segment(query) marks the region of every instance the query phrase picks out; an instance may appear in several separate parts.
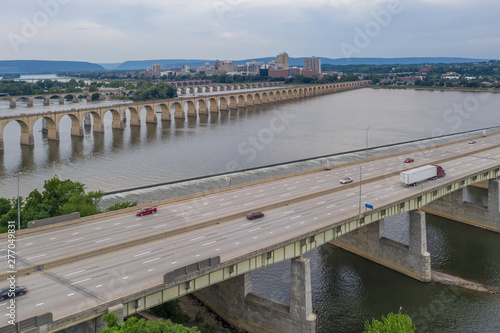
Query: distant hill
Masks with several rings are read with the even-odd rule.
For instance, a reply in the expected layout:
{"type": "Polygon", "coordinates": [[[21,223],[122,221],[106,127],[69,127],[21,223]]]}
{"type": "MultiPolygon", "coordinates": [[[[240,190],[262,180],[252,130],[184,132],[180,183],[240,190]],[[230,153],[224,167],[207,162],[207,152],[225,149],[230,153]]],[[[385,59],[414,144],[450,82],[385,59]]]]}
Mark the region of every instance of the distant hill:
{"type": "MultiPolygon", "coordinates": [[[[110,63],[96,64],[87,62],[69,61],[18,60],[10,60],[0,61],[0,74],[6,74],[10,73],[21,74],[58,74],[66,71],[75,72],[86,72],[93,71],[97,72],[107,70],[141,70],[152,69],[153,63],[159,63],[162,68],[176,68],[183,67],[187,64],[193,67],[198,67],[202,66],[207,62],[212,66],[216,61],[212,59],[159,59],[155,60],[128,61],[121,63],[110,63]]],[[[336,59],[321,57],[317,57],[321,59],[321,64],[342,65],[380,65],[403,64],[448,63],[459,63],[482,62],[490,60],[488,59],[476,59],[456,57],[417,57],[395,58],[340,58],[336,59]]],[[[266,64],[270,61],[276,59],[276,57],[264,57],[239,60],[233,60],[234,63],[238,65],[253,61],[262,62],[266,64]]],[[[289,57],[289,66],[303,66],[303,61],[304,57],[289,57]]]]}
{"type": "Polygon", "coordinates": [[[102,71],[105,69],[100,65],[87,62],[67,61],[55,61],[33,60],[0,60],[0,73],[32,74],[58,74],[66,71],[77,72],[102,71]]]}
{"type": "MultiPolygon", "coordinates": [[[[414,64],[437,63],[458,63],[481,62],[487,61],[490,59],[476,59],[456,57],[416,57],[394,58],[340,58],[336,59],[320,57],[321,59],[321,64],[342,65],[379,65],[402,64],[414,64]]],[[[187,64],[193,67],[203,66],[207,61],[212,66],[216,61],[212,59],[164,59],[161,60],[126,61],[114,69],[119,70],[141,70],[152,69],[152,65],[156,63],[160,64],[162,68],[174,68],[183,67],[187,64]]],[[[260,58],[255,58],[240,60],[232,60],[237,66],[252,61],[262,62],[266,64],[270,61],[276,59],[276,57],[264,57],[260,58]]],[[[303,66],[304,61],[304,57],[289,57],[289,66],[303,66]]]]}

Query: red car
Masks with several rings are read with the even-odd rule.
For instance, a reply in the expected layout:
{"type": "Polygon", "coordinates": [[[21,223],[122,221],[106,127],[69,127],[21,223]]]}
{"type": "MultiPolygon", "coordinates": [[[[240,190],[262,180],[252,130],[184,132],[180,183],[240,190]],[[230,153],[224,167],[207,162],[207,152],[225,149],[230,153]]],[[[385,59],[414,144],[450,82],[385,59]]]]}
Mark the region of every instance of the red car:
{"type": "Polygon", "coordinates": [[[149,214],[153,214],[157,212],[157,208],[155,207],[147,207],[142,209],[138,211],[137,211],[136,215],[139,216],[141,216],[149,214]]]}
{"type": "Polygon", "coordinates": [[[412,158],[406,158],[404,161],[404,163],[410,163],[414,162],[414,159],[412,158]]]}
{"type": "Polygon", "coordinates": [[[247,219],[252,220],[258,218],[264,217],[264,214],[261,212],[255,211],[257,212],[252,212],[247,214],[246,217],[247,219]]]}

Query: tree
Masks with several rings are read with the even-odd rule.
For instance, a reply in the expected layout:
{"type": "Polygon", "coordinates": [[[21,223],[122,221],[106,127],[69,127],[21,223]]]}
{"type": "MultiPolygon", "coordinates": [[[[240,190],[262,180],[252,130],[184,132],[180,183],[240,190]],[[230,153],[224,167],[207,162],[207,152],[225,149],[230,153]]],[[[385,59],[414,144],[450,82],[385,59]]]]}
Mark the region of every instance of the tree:
{"type": "Polygon", "coordinates": [[[133,317],[129,319],[122,324],[120,324],[117,316],[113,312],[109,312],[103,316],[103,320],[107,323],[108,327],[100,331],[100,333],[127,333],[140,332],[147,333],[149,332],[154,333],[158,332],[167,333],[201,333],[196,327],[190,328],[183,327],[182,325],[174,324],[169,321],[147,321],[144,319],[138,320],[137,318],[133,317]]]}
{"type": "Polygon", "coordinates": [[[386,317],[382,316],[382,321],[377,320],[372,318],[372,322],[366,321],[364,327],[364,333],[412,333],[416,331],[416,327],[412,323],[411,319],[408,315],[399,313],[394,315],[391,311],[386,317]]]}

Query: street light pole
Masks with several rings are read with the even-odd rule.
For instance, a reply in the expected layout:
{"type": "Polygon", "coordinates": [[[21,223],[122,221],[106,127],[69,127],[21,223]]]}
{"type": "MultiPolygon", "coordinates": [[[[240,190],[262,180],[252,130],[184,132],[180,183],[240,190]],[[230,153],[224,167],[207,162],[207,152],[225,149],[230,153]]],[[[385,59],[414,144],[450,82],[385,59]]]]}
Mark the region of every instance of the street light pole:
{"type": "Polygon", "coordinates": [[[18,193],[17,197],[18,205],[18,230],[21,230],[20,217],[20,197],[19,184],[20,176],[21,172],[18,172],[18,193]]]}
{"type": "Polygon", "coordinates": [[[362,169],[361,165],[358,165],[360,170],[359,188],[359,215],[361,215],[361,208],[362,194],[361,190],[362,182],[362,169]]]}

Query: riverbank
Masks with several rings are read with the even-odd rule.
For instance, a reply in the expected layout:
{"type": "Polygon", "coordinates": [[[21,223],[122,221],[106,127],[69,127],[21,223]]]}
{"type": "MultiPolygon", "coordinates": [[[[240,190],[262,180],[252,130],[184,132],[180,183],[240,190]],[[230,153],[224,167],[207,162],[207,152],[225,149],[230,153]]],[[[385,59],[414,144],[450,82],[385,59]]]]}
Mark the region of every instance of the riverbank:
{"type": "Polygon", "coordinates": [[[410,86],[386,86],[374,85],[370,85],[366,87],[377,89],[387,89],[410,90],[416,90],[439,91],[448,91],[471,92],[487,92],[500,93],[500,89],[490,88],[475,88],[453,87],[432,87],[410,86]]]}

